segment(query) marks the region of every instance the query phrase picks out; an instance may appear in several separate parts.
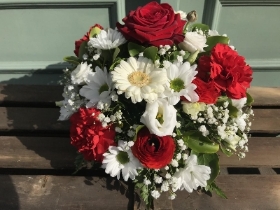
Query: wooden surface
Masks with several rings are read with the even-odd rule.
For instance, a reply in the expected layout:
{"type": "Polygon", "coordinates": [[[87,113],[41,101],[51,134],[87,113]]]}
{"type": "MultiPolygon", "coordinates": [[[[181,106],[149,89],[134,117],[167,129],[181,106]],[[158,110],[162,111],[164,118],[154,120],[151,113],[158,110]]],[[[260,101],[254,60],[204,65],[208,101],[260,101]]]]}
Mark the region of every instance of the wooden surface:
{"type": "MultiPolygon", "coordinates": [[[[76,156],[76,149],[70,145],[68,121],[61,122],[57,121],[59,114],[59,108],[55,107],[55,101],[62,100],[62,86],[0,85],[0,210],[9,210],[18,209],[22,210],[45,209],[65,210],[88,209],[109,209],[145,210],[145,205],[140,201],[138,193],[134,192],[133,185],[121,182],[109,177],[97,177],[102,173],[83,171],[74,177],[74,160],[76,156]]],[[[185,191],[179,192],[175,201],[168,200],[168,194],[163,194],[154,204],[155,210],[216,209],[265,209],[272,210],[280,209],[280,155],[280,137],[276,137],[280,132],[280,88],[268,88],[252,87],[249,91],[255,100],[253,107],[255,115],[253,119],[251,133],[253,137],[249,138],[249,152],[244,159],[240,160],[235,156],[228,158],[224,154],[220,154],[221,173],[217,179],[217,184],[225,192],[229,199],[225,200],[215,195],[211,197],[195,192],[190,194],[185,191]]]]}

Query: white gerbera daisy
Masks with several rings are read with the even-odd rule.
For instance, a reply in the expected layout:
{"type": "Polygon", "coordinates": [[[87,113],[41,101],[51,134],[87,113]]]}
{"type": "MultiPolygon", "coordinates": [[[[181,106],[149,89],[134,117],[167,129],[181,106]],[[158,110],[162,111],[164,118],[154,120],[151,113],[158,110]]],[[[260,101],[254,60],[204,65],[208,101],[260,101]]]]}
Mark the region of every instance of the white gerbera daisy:
{"type": "Polygon", "coordinates": [[[101,101],[105,104],[110,105],[111,103],[111,96],[110,96],[112,89],[112,85],[111,76],[107,73],[107,69],[105,68],[104,67],[104,71],[98,67],[95,68],[95,73],[93,74],[88,75],[87,82],[88,80],[87,85],[84,85],[80,90],[80,95],[84,97],[90,101],[85,105],[88,107],[92,107],[97,105],[97,103],[101,101]]]}
{"type": "Polygon", "coordinates": [[[103,154],[104,158],[102,162],[102,168],[104,168],[106,173],[111,175],[111,177],[113,177],[117,176],[118,179],[120,179],[120,173],[122,170],[122,176],[125,181],[127,181],[129,177],[133,181],[138,174],[137,169],[141,169],[141,164],[137,158],[132,154],[130,147],[127,147],[127,143],[126,145],[125,142],[120,140],[119,142],[118,140],[118,147],[114,146],[110,146],[109,148],[109,152],[103,154]]]}
{"type": "Polygon", "coordinates": [[[115,86],[118,90],[119,95],[124,92],[126,98],[131,98],[133,103],[141,102],[143,99],[148,102],[153,102],[157,100],[158,96],[164,92],[167,81],[166,70],[162,69],[156,67],[151,60],[145,57],[140,57],[137,59],[133,57],[129,57],[126,61],[122,60],[118,66],[112,72],[112,79],[115,84],[115,86]]]}
{"type": "Polygon", "coordinates": [[[153,103],[147,103],[146,105],[146,109],[143,115],[141,116],[140,121],[141,122],[145,125],[146,125],[150,132],[151,133],[160,136],[172,135],[174,129],[177,123],[176,115],[177,111],[176,110],[172,105],[168,104],[167,100],[163,99],[159,99],[153,103]]]}
{"type": "Polygon", "coordinates": [[[210,179],[211,169],[210,167],[203,165],[198,165],[197,160],[197,156],[195,155],[190,155],[186,161],[185,162],[185,166],[184,168],[180,168],[179,171],[175,172],[174,176],[172,176],[177,178],[177,184],[176,188],[181,190],[185,189],[186,190],[190,193],[197,189],[199,186],[204,187],[208,186],[207,185],[207,180],[209,180],[210,179]]]}
{"type": "Polygon", "coordinates": [[[195,75],[197,74],[196,67],[197,65],[190,66],[190,65],[189,61],[182,64],[178,63],[169,65],[169,68],[167,68],[167,74],[169,85],[166,91],[165,90],[165,95],[166,95],[170,104],[175,105],[180,101],[180,97],[183,96],[188,100],[191,102],[195,102],[199,100],[199,96],[198,95],[194,90],[195,90],[197,86],[191,82],[195,79],[195,75]]]}
{"type": "Polygon", "coordinates": [[[87,44],[95,48],[100,49],[107,50],[116,48],[126,42],[126,40],[120,32],[116,30],[110,28],[106,30],[101,30],[99,34],[95,37],[94,38],[90,38],[90,40],[87,44]]]}

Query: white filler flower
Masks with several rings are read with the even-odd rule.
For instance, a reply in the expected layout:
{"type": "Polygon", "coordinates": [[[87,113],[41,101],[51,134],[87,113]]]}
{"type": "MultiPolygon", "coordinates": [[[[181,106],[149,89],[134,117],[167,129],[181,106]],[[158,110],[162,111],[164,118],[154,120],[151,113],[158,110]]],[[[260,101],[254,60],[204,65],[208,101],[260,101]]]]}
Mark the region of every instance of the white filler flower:
{"type": "Polygon", "coordinates": [[[186,161],[185,160],[185,164],[186,164],[184,168],[180,168],[179,171],[175,172],[174,177],[178,178],[177,179],[177,189],[183,190],[184,189],[188,191],[190,193],[197,189],[199,186],[204,187],[208,186],[207,185],[207,180],[210,179],[211,169],[210,167],[203,165],[198,165],[197,162],[197,156],[195,155],[190,155],[186,161]]]}
{"type": "Polygon", "coordinates": [[[156,101],[160,94],[164,92],[167,81],[166,70],[162,69],[156,67],[151,60],[145,57],[140,57],[137,59],[133,57],[129,57],[126,61],[122,60],[118,66],[112,71],[112,79],[115,84],[115,86],[118,90],[119,95],[124,92],[126,98],[131,98],[133,103],[141,102],[143,99],[150,103],[156,101]]]}
{"type": "Polygon", "coordinates": [[[197,32],[188,32],[185,34],[185,38],[184,41],[179,44],[179,46],[181,49],[189,51],[190,53],[194,53],[195,51],[199,50],[199,52],[203,52],[204,51],[203,48],[209,46],[207,45],[206,44],[206,36],[201,34],[197,32]]]}
{"type": "Polygon", "coordinates": [[[91,67],[91,65],[87,65],[87,63],[86,62],[78,65],[71,73],[71,80],[73,84],[78,85],[85,84],[87,79],[88,75],[93,74],[91,67]]]}
{"type": "Polygon", "coordinates": [[[166,95],[170,104],[175,105],[180,101],[180,97],[183,96],[188,100],[191,102],[195,102],[199,100],[199,96],[198,95],[194,90],[195,90],[197,86],[191,82],[195,79],[195,76],[197,73],[196,69],[197,65],[190,66],[190,65],[189,61],[182,64],[178,63],[169,65],[169,68],[167,68],[167,74],[169,85],[166,91],[165,90],[165,95],[166,95]]]}
{"type": "Polygon", "coordinates": [[[102,162],[102,168],[104,168],[106,173],[111,175],[111,177],[113,177],[117,176],[118,179],[120,179],[120,172],[122,172],[122,176],[125,181],[127,181],[129,177],[133,181],[138,174],[137,169],[141,168],[141,164],[137,158],[133,155],[130,149],[126,147],[127,143],[126,145],[124,141],[119,140],[118,143],[118,147],[114,146],[110,146],[109,148],[109,152],[103,154],[104,158],[102,162]]]}
{"type": "Polygon", "coordinates": [[[84,85],[80,90],[80,95],[84,97],[89,100],[89,101],[86,106],[91,107],[96,106],[99,101],[109,105],[111,104],[111,96],[110,96],[112,89],[112,84],[111,77],[107,72],[106,68],[105,67],[104,71],[98,67],[96,67],[95,69],[96,73],[88,75],[87,81],[88,79],[87,85],[84,85]]]}
{"type": "Polygon", "coordinates": [[[143,115],[141,116],[140,121],[141,122],[145,125],[146,125],[150,132],[151,133],[160,136],[172,135],[174,129],[177,123],[176,115],[177,111],[177,110],[164,99],[159,99],[153,103],[147,103],[146,105],[146,109],[143,115]]]}
{"type": "Polygon", "coordinates": [[[106,30],[101,30],[101,32],[94,38],[90,38],[90,40],[88,44],[89,45],[95,48],[100,49],[107,50],[116,48],[126,42],[126,40],[120,32],[116,30],[110,28],[106,30]]]}

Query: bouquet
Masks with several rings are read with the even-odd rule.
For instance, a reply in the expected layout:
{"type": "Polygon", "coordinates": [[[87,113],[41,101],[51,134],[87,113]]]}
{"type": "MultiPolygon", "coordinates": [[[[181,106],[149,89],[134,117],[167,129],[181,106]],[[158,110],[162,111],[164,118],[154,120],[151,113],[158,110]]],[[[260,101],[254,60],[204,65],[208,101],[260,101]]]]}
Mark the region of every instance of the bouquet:
{"type": "Polygon", "coordinates": [[[177,190],[185,190],[190,193],[199,189],[216,193],[225,198],[221,189],[214,182],[219,173],[219,154],[223,153],[227,156],[236,155],[243,159],[248,149],[248,132],[251,126],[250,117],[253,113],[251,108],[252,98],[247,92],[252,80],[252,70],[245,60],[229,42],[227,35],[221,35],[204,24],[195,23],[197,13],[193,11],[187,14],[182,11],[175,11],[168,3],[151,2],[131,12],[123,19],[123,23],[116,23],[116,29],[109,28],[105,29],[97,23],[79,40],[75,42],[75,55],[63,58],[73,66],[64,70],[64,77],[62,81],[64,88],[59,120],[70,119],[71,125],[70,132],[71,144],[77,148],[78,154],[76,165],[78,169],[89,165],[94,168],[100,167],[109,175],[127,181],[132,179],[149,209],[153,205],[153,199],[159,198],[162,192],[169,192],[169,199],[175,199],[177,190]]]}

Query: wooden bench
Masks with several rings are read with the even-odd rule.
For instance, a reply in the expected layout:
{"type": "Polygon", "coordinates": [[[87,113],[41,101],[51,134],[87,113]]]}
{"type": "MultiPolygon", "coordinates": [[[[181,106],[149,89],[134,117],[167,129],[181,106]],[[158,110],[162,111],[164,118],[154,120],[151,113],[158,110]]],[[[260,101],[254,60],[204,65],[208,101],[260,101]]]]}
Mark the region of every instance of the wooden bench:
{"type": "MultiPolygon", "coordinates": [[[[70,144],[69,135],[69,122],[63,122],[57,121],[59,114],[59,108],[55,107],[54,102],[62,99],[62,86],[10,85],[0,85],[0,92],[0,210],[24,209],[22,210],[44,209],[59,210],[64,209],[71,210],[82,209],[103,210],[144,209],[144,204],[140,200],[131,183],[125,183],[109,177],[100,171],[92,171],[84,170],[73,176],[76,151],[70,144]]],[[[229,199],[223,199],[215,195],[211,197],[205,194],[195,193],[189,194],[185,191],[179,192],[177,198],[173,201],[167,200],[165,194],[159,199],[155,201],[155,209],[167,210],[204,209],[225,209],[229,210],[244,209],[280,209],[280,137],[276,137],[280,134],[280,88],[270,88],[252,87],[249,92],[255,98],[254,107],[255,115],[251,132],[252,136],[249,140],[249,151],[246,158],[240,161],[235,157],[228,158],[223,155],[220,156],[221,173],[217,179],[217,184],[226,194],[229,199]]]]}

